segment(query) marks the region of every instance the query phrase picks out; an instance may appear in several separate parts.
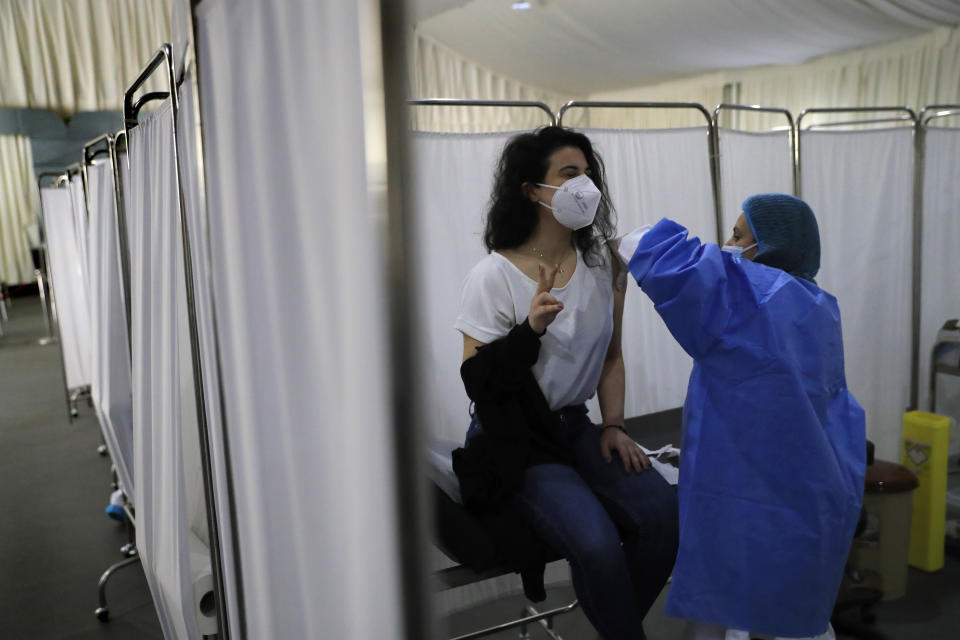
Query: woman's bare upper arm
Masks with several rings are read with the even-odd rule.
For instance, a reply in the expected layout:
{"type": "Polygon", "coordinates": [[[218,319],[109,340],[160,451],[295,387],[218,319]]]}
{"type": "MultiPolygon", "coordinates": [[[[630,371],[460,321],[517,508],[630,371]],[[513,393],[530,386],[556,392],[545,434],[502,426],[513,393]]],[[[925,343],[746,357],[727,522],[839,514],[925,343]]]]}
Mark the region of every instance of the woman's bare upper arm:
{"type": "Polygon", "coordinates": [[[479,341],[463,333],[463,342],[464,346],[463,351],[463,358],[462,363],[474,356],[477,352],[477,348],[484,346],[485,343],[479,341]]]}
{"type": "MultiPolygon", "coordinates": [[[[622,264],[616,254],[616,244],[611,240],[610,245],[612,265],[612,284],[614,299],[614,331],[608,351],[607,356],[609,358],[621,355],[622,320],[627,281],[626,277],[627,273],[626,267],[622,264]]],[[[619,238],[615,242],[619,244],[619,238]]]]}

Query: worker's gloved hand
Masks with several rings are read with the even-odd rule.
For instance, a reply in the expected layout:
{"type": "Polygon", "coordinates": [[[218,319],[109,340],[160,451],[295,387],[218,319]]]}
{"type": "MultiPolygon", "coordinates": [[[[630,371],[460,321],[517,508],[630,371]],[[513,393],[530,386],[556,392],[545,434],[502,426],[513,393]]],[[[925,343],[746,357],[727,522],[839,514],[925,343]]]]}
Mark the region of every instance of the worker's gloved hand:
{"type": "Polygon", "coordinates": [[[614,450],[618,453],[623,464],[626,472],[634,471],[638,472],[650,468],[651,464],[647,456],[622,428],[614,425],[603,427],[600,440],[601,452],[603,457],[608,463],[612,462],[614,450]]]}

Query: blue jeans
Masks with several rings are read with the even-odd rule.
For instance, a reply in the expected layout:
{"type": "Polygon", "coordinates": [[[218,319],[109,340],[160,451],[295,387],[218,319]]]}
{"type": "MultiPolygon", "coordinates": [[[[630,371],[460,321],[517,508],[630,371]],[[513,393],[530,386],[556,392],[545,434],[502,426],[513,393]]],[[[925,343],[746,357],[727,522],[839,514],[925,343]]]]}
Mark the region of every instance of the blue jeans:
{"type": "MultiPolygon", "coordinates": [[[[645,638],[641,622],[664,586],[672,570],[678,546],[677,492],[655,471],[626,472],[618,455],[609,464],[602,458],[600,447],[601,429],[589,421],[586,408],[582,405],[561,410],[561,437],[569,442],[575,454],[575,465],[543,464],[527,468],[522,487],[515,499],[530,526],[551,546],[569,561],[574,589],[588,619],[605,640],[641,640],[645,638]]],[[[483,429],[475,415],[466,436],[466,445],[483,429]]]]}

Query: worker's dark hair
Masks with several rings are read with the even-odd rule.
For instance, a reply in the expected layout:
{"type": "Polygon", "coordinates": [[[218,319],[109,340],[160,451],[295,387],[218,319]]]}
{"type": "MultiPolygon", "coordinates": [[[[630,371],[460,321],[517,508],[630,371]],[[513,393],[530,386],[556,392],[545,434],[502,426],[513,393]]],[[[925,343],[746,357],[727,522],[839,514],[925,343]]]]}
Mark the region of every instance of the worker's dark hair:
{"type": "Polygon", "coordinates": [[[549,169],[550,157],[557,150],[566,147],[576,147],[582,151],[587,162],[589,175],[602,195],[594,221],[590,226],[573,232],[574,241],[589,266],[596,266],[592,259],[598,257],[601,245],[613,237],[615,230],[614,210],[606,188],[604,165],[587,136],[573,130],[554,126],[548,126],[512,137],[505,147],[499,160],[485,226],[484,241],[488,251],[519,247],[529,238],[537,224],[540,205],[530,200],[521,186],[525,183],[542,183],[549,169]]]}

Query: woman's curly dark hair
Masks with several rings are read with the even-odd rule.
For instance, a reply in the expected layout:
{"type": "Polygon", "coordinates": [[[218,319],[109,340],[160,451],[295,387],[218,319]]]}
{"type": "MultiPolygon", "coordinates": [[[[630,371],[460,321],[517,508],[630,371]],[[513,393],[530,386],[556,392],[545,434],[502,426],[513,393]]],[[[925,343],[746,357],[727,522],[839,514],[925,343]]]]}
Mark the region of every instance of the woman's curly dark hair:
{"type": "Polygon", "coordinates": [[[596,266],[591,259],[598,256],[602,244],[612,238],[615,232],[614,210],[606,187],[604,165],[587,136],[572,130],[554,126],[546,126],[532,132],[519,134],[508,141],[500,157],[486,220],[484,242],[488,251],[515,248],[527,241],[539,220],[539,204],[528,199],[522,187],[523,183],[542,183],[549,168],[549,158],[556,150],[566,147],[580,148],[586,158],[589,175],[602,195],[594,221],[590,226],[573,232],[573,240],[589,266],[596,266]]]}

